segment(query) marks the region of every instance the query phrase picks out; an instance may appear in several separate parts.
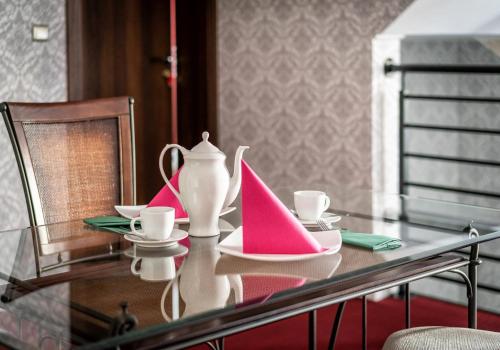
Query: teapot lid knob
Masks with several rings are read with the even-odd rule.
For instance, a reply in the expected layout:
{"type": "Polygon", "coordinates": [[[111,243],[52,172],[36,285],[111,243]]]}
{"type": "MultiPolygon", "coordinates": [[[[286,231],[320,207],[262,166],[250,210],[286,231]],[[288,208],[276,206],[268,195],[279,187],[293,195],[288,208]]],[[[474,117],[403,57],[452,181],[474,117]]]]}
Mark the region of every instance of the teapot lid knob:
{"type": "Polygon", "coordinates": [[[191,158],[204,159],[225,158],[225,156],[218,148],[208,141],[209,136],[209,132],[205,131],[202,134],[203,141],[199,143],[199,144],[192,148],[191,152],[185,155],[185,158],[191,158]]]}

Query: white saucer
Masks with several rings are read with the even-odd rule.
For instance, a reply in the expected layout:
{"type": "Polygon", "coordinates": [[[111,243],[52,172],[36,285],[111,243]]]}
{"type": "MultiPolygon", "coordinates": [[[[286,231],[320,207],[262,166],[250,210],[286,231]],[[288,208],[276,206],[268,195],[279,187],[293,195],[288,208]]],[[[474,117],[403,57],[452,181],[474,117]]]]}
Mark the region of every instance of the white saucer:
{"type": "MultiPolygon", "coordinates": [[[[328,212],[324,212],[321,216],[321,218],[326,220],[327,223],[335,223],[341,220],[341,216],[338,215],[333,213],[328,212]]],[[[318,225],[316,220],[305,220],[298,218],[299,221],[305,226],[316,226],[318,225]]]]}
{"type": "Polygon", "coordinates": [[[223,253],[230,255],[253,260],[276,262],[305,260],[336,253],[341,249],[342,241],[340,230],[321,231],[315,232],[310,232],[313,237],[319,242],[322,247],[328,249],[319,253],[305,254],[253,254],[243,253],[243,231],[241,225],[232,233],[217,245],[218,250],[223,253]]]}
{"type": "MultiPolygon", "coordinates": [[[[126,218],[131,219],[140,215],[141,210],[147,207],[147,205],[125,206],[120,206],[116,205],[115,210],[122,216],[126,218]]],[[[221,210],[220,217],[236,210],[236,207],[226,207],[221,210]]],[[[185,218],[176,218],[175,221],[176,224],[189,224],[189,218],[187,217],[185,218]]]]}
{"type": "MultiPolygon", "coordinates": [[[[124,235],[125,239],[135,244],[140,247],[150,248],[154,248],[170,246],[187,237],[188,237],[188,232],[178,229],[174,228],[171,235],[168,239],[164,240],[151,240],[143,239],[137,236],[130,234],[124,235]]],[[[140,233],[142,233],[142,230],[136,230],[140,233]]]]}
{"type": "Polygon", "coordinates": [[[187,254],[189,250],[188,248],[182,245],[178,244],[174,244],[174,245],[163,247],[160,249],[145,249],[142,247],[135,246],[131,247],[124,252],[124,255],[131,258],[156,258],[175,257],[182,256],[187,254]]]}
{"type": "Polygon", "coordinates": [[[115,205],[114,207],[117,212],[122,216],[128,219],[131,219],[138,216],[141,210],[147,207],[147,205],[126,206],[115,205]]]}

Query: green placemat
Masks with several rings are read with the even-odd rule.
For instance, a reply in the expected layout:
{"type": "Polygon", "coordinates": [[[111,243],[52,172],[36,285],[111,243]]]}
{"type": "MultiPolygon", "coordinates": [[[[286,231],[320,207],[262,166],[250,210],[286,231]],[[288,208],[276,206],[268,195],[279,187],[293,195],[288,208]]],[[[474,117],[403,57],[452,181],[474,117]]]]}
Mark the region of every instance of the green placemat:
{"type": "MultiPolygon", "coordinates": [[[[117,216],[100,216],[96,217],[83,219],[85,223],[94,227],[104,230],[121,234],[126,234],[130,233],[130,219],[125,218],[117,216]]],[[[136,227],[140,227],[140,224],[137,224],[136,227]]]]}
{"type": "Polygon", "coordinates": [[[367,233],[352,232],[352,231],[346,229],[342,229],[341,232],[342,238],[342,242],[346,244],[364,248],[375,251],[386,250],[390,250],[398,248],[402,245],[400,239],[392,237],[367,233]]]}

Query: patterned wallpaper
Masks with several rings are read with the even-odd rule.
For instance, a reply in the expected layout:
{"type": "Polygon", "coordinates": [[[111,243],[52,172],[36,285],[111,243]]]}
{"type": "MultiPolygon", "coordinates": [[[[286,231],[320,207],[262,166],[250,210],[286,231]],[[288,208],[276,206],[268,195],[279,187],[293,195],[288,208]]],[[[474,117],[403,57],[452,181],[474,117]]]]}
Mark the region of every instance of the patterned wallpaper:
{"type": "MultiPolygon", "coordinates": [[[[46,102],[67,100],[66,59],[65,0],[0,0],[0,82],[0,101],[46,102]],[[46,42],[32,42],[31,37],[32,24],[48,24],[50,39],[46,42]]],[[[15,160],[3,120],[0,120],[0,196],[0,230],[22,227],[28,225],[29,221],[27,215],[25,201],[15,160]]]]}
{"type": "Polygon", "coordinates": [[[225,151],[232,154],[238,145],[248,145],[252,147],[244,156],[272,187],[285,183],[298,188],[301,184],[328,183],[338,186],[371,188],[371,134],[370,127],[371,85],[371,41],[374,35],[383,30],[412,0],[300,0],[292,1],[218,0],[218,62],[219,78],[218,85],[219,141],[225,151]]]}

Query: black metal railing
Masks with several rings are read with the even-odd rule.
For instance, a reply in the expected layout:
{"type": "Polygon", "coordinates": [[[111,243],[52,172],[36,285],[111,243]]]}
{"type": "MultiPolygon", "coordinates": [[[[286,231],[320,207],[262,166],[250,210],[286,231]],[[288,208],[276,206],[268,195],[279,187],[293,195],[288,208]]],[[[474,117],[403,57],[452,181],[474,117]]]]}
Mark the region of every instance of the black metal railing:
{"type": "MultiPolygon", "coordinates": [[[[399,94],[399,189],[401,194],[408,194],[408,187],[415,187],[469,195],[500,199],[500,193],[486,189],[461,188],[456,186],[446,186],[429,183],[409,181],[405,169],[405,162],[409,158],[449,162],[479,166],[497,167],[500,172],[500,160],[493,160],[473,159],[465,157],[452,157],[444,155],[409,152],[405,150],[405,130],[410,129],[430,130],[451,133],[500,136],[500,130],[469,127],[460,127],[424,124],[418,124],[406,122],[405,115],[405,101],[410,100],[418,100],[442,102],[485,103],[500,103],[500,97],[439,95],[419,94],[412,94],[405,90],[407,74],[429,73],[440,74],[492,75],[500,75],[500,65],[483,65],[403,64],[394,64],[392,60],[387,59],[384,66],[384,73],[401,72],[401,88],[399,94]]],[[[479,289],[500,293],[500,288],[494,286],[479,284],[479,289]]],[[[500,256],[481,254],[480,258],[497,262],[500,260],[500,256]]],[[[450,282],[463,284],[463,281],[443,276],[435,277],[450,282]]],[[[407,218],[404,203],[402,203],[402,219],[407,218]]]]}
{"type": "Polygon", "coordinates": [[[443,186],[427,183],[419,183],[408,181],[406,177],[405,168],[405,162],[406,158],[414,158],[455,162],[477,165],[483,165],[496,167],[500,167],[500,161],[490,161],[456,157],[449,157],[426,154],[416,154],[405,151],[405,129],[418,129],[457,133],[469,133],[485,135],[495,135],[500,136],[500,130],[496,129],[489,129],[462,127],[443,126],[424,124],[407,123],[405,119],[405,100],[412,100],[443,101],[451,101],[473,103],[500,103],[500,97],[445,96],[441,95],[412,94],[405,91],[406,74],[411,73],[465,74],[500,75],[500,66],[494,65],[447,65],[407,64],[395,65],[390,59],[385,62],[384,71],[387,74],[391,72],[401,72],[401,89],[399,93],[400,149],[399,155],[400,159],[399,179],[400,181],[400,193],[407,193],[407,188],[411,186],[480,196],[500,198],[500,193],[484,190],[485,191],[449,186],[443,186]]]}

